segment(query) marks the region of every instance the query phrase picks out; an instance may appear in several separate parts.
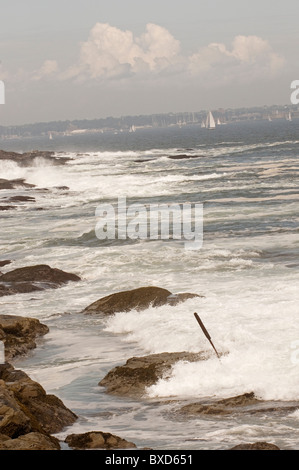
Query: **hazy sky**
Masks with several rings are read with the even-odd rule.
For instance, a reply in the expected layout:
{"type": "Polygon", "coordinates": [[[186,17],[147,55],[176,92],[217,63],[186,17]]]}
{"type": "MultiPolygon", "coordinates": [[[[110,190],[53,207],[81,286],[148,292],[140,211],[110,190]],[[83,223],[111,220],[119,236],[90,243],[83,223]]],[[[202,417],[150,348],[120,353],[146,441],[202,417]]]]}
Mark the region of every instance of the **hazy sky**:
{"type": "Polygon", "coordinates": [[[214,0],[210,2],[199,0],[42,0],[0,0],[0,80],[4,81],[6,89],[6,105],[0,105],[0,125],[29,123],[43,121],[171,112],[195,111],[209,109],[290,103],[290,82],[299,78],[299,28],[298,19],[299,7],[298,0],[285,0],[281,2],[266,0],[214,0]]]}

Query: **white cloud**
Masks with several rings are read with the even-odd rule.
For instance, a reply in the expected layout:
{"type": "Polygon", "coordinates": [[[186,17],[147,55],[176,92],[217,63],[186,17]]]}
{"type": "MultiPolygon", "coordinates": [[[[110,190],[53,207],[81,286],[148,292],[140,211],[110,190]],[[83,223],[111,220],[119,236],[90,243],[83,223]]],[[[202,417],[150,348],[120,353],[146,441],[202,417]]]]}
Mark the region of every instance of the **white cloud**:
{"type": "Polygon", "coordinates": [[[234,38],[231,49],[228,49],[224,43],[212,43],[197,52],[189,57],[189,70],[192,76],[206,77],[208,75],[212,78],[218,75],[218,80],[225,81],[240,79],[248,81],[260,78],[270,78],[282,69],[285,60],[278,54],[273,51],[268,41],[256,36],[245,36],[239,35],[234,38]]]}
{"type": "Polygon", "coordinates": [[[138,74],[146,72],[158,72],[168,67],[177,61],[180,48],[180,43],[170,34],[168,30],[160,26],[153,24],[146,25],[146,32],[136,39],[131,31],[123,31],[108,24],[98,23],[91,30],[88,40],[81,45],[79,69],[81,73],[89,75],[91,78],[129,76],[133,74],[138,74]]]}
{"type": "Polygon", "coordinates": [[[35,80],[40,80],[44,78],[52,76],[58,72],[58,64],[56,60],[45,60],[39,70],[35,71],[32,78],[35,80]]]}
{"type": "Polygon", "coordinates": [[[151,23],[147,24],[144,32],[136,37],[131,30],[122,30],[107,23],[96,23],[90,32],[87,41],[80,43],[77,62],[71,64],[63,70],[59,69],[57,61],[52,59],[45,60],[41,67],[33,72],[22,70],[14,73],[2,72],[5,78],[11,75],[11,80],[15,82],[19,78],[36,81],[50,80],[75,81],[94,81],[99,79],[106,82],[113,79],[136,79],[143,83],[147,80],[155,84],[158,78],[168,87],[167,79],[172,78],[175,85],[175,77],[182,84],[190,82],[207,87],[228,84],[233,82],[246,83],[264,78],[270,78],[282,70],[284,63],[284,59],[274,51],[268,41],[260,37],[239,35],[234,38],[230,46],[223,43],[211,43],[192,54],[187,54],[182,51],[180,42],[164,27],[151,23]]]}

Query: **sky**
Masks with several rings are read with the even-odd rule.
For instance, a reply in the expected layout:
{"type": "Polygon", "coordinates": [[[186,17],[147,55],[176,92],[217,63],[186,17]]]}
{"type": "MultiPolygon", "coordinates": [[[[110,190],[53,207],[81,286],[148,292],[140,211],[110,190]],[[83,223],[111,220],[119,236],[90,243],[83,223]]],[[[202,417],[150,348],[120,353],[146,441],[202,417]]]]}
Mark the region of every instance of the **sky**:
{"type": "Polygon", "coordinates": [[[0,79],[5,84],[5,104],[0,104],[0,125],[13,125],[60,120],[87,119],[173,112],[195,112],[205,109],[234,108],[280,104],[290,104],[290,83],[299,78],[299,26],[298,21],[299,5],[297,0],[278,2],[267,0],[214,0],[210,2],[199,0],[28,0],[0,0],[0,79]]]}

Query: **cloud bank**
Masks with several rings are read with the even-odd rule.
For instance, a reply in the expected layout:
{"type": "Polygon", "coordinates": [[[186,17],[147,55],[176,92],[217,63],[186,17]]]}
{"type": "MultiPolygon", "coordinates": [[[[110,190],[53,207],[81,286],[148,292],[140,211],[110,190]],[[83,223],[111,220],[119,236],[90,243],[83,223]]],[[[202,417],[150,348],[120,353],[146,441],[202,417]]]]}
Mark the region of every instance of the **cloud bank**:
{"type": "MultiPolygon", "coordinates": [[[[132,31],[120,29],[107,23],[96,23],[90,32],[87,40],[79,45],[78,60],[74,63],[66,67],[61,67],[55,59],[46,59],[38,69],[32,72],[23,70],[20,76],[36,82],[46,80],[69,81],[99,81],[112,82],[116,79],[129,80],[163,80],[168,78],[193,81],[197,80],[200,85],[212,86],[231,83],[237,80],[245,82],[274,77],[282,70],[285,63],[284,58],[274,51],[268,41],[258,36],[247,36],[237,35],[229,46],[223,43],[211,43],[190,54],[183,52],[180,42],[164,27],[151,23],[147,24],[144,33],[135,37],[132,31]]],[[[7,71],[1,71],[7,77],[7,71]]]]}

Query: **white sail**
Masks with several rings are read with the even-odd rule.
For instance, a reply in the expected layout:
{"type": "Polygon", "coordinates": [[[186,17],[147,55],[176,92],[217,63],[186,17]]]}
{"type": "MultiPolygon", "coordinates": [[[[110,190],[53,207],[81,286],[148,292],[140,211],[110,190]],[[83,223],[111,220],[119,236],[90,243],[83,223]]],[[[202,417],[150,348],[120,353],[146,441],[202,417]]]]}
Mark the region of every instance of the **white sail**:
{"type": "Polygon", "coordinates": [[[206,123],[206,128],[209,129],[215,129],[216,126],[214,118],[211,112],[210,110],[207,116],[206,123]]]}

